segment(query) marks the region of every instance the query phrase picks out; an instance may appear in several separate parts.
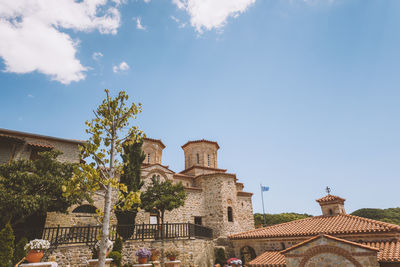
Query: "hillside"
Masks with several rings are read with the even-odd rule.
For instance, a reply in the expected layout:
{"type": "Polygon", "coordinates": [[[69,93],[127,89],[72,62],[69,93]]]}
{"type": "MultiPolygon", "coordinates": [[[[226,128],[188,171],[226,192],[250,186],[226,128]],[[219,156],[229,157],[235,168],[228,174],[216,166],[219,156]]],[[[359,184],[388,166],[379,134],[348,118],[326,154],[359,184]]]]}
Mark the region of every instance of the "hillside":
{"type": "MultiPolygon", "coordinates": [[[[282,223],[300,219],[305,219],[303,218],[311,217],[312,216],[308,214],[288,213],[281,213],[279,214],[266,214],[266,225],[264,226],[269,226],[282,223]]],[[[262,226],[263,224],[263,214],[257,213],[254,214],[255,227],[258,228],[262,226]]]]}
{"type": "Polygon", "coordinates": [[[381,221],[400,225],[400,209],[399,207],[397,208],[379,209],[369,208],[365,208],[357,210],[350,214],[362,217],[381,221]]]}

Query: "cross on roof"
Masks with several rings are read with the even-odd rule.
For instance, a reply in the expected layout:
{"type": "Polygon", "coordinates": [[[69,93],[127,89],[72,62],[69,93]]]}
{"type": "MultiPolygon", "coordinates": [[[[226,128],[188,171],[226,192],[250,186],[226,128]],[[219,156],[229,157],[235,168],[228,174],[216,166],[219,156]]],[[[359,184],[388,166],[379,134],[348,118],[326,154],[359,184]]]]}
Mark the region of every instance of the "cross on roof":
{"type": "Polygon", "coordinates": [[[331,190],[332,189],[328,186],[327,185],[326,189],[325,189],[328,194],[330,194],[331,190]]]}

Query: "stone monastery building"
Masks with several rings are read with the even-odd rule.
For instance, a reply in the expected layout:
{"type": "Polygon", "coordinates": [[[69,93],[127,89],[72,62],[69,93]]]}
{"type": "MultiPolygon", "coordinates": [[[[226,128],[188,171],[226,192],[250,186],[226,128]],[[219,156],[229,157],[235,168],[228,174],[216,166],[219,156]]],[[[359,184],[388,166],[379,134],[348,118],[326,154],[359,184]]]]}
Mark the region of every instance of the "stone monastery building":
{"type": "MultiPolygon", "coordinates": [[[[217,153],[219,146],[217,142],[205,140],[190,141],[182,146],[185,158],[185,170],[176,173],[162,163],[162,152],[165,146],[161,140],[146,138],[142,148],[147,157],[142,166],[142,177],[145,182],[145,187],[153,176],[163,179],[170,180],[175,183],[182,182],[187,193],[187,199],[184,206],[170,212],[166,212],[164,221],[169,223],[186,222],[198,224],[212,228],[214,237],[227,236],[231,234],[254,229],[254,223],[252,207],[252,193],[244,192],[242,183],[238,182],[236,175],[218,167],[217,153]]],[[[13,159],[28,158],[36,158],[38,152],[55,149],[64,153],[58,158],[62,161],[79,162],[78,145],[82,145],[84,141],[65,139],[15,131],[0,129],[0,164],[9,162],[13,159]]],[[[103,200],[95,199],[94,207],[87,204],[71,207],[68,214],[48,213],[46,220],[46,226],[79,226],[94,225],[98,223],[93,216],[96,208],[103,209],[103,200]]],[[[158,223],[158,218],[147,212],[141,211],[136,218],[136,223],[154,224],[158,223]]],[[[117,223],[114,216],[112,223],[117,223]]]]}
{"type": "Polygon", "coordinates": [[[257,229],[230,235],[236,255],[241,255],[246,261],[247,266],[254,267],[379,267],[400,267],[400,226],[392,224],[346,214],[344,206],[345,199],[329,194],[317,200],[321,207],[322,215],[257,229]]]}

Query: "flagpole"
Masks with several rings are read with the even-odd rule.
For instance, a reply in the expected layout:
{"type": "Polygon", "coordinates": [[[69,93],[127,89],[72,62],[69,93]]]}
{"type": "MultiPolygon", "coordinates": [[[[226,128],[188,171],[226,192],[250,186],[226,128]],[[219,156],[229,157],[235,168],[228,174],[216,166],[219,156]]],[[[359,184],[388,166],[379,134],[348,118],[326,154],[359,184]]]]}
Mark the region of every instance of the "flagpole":
{"type": "Polygon", "coordinates": [[[263,226],[267,225],[266,224],[266,217],[264,207],[263,193],[262,184],[260,184],[261,195],[262,199],[263,216],[264,224],[263,226]]]}

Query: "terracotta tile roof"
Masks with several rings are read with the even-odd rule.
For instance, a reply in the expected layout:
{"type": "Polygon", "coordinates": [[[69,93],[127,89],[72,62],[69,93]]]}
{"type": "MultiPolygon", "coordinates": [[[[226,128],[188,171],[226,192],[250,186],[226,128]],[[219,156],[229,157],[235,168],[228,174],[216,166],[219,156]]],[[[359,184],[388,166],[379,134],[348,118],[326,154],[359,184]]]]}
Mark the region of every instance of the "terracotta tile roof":
{"type": "Polygon", "coordinates": [[[249,267],[282,267],[286,266],[285,260],[285,256],[278,251],[267,251],[265,252],[248,263],[249,267]]]}
{"type": "Polygon", "coordinates": [[[351,245],[359,247],[366,249],[375,251],[379,251],[380,250],[376,248],[368,245],[355,242],[332,236],[324,234],[322,234],[313,237],[309,239],[299,243],[293,246],[282,251],[279,251],[283,254],[285,254],[287,252],[302,246],[315,240],[323,237],[326,238],[351,245]]]}
{"type": "Polygon", "coordinates": [[[149,138],[145,137],[147,138],[143,138],[143,140],[148,141],[159,143],[162,147],[164,149],[166,146],[162,143],[161,139],[155,139],[149,138]]]}
{"type": "Polygon", "coordinates": [[[26,143],[29,145],[35,147],[50,149],[52,149],[55,147],[49,144],[45,144],[37,143],[28,142],[30,143],[26,143]]]}
{"type": "Polygon", "coordinates": [[[189,141],[183,145],[181,146],[183,150],[187,145],[194,143],[199,143],[203,142],[213,144],[217,146],[217,150],[218,149],[220,148],[217,142],[213,141],[206,140],[204,139],[200,139],[202,140],[197,140],[189,141]]]}
{"type": "Polygon", "coordinates": [[[193,166],[182,171],[179,173],[183,174],[195,168],[203,169],[206,170],[210,170],[220,172],[226,172],[227,170],[228,169],[223,169],[208,167],[196,165],[193,166]]]}
{"type": "Polygon", "coordinates": [[[327,196],[320,198],[316,200],[316,201],[321,204],[338,203],[336,202],[344,203],[345,199],[344,199],[340,197],[328,194],[327,196]]]}
{"type": "Polygon", "coordinates": [[[53,140],[63,142],[71,143],[82,144],[82,145],[86,143],[86,141],[71,139],[67,139],[49,136],[42,135],[30,133],[23,132],[0,128],[0,134],[2,134],[12,136],[28,137],[35,138],[43,139],[48,140],[53,140]]]}
{"type": "Polygon", "coordinates": [[[251,239],[260,238],[283,237],[313,236],[322,233],[331,235],[342,234],[351,234],[374,233],[400,232],[400,226],[374,220],[346,214],[340,214],[333,216],[317,216],[289,222],[262,228],[252,230],[245,232],[230,235],[229,238],[234,239],[251,239]]]}
{"type": "Polygon", "coordinates": [[[378,254],[378,261],[381,262],[400,262],[400,240],[396,240],[392,241],[372,242],[366,242],[362,244],[369,246],[374,247],[380,250],[378,254]]]}

